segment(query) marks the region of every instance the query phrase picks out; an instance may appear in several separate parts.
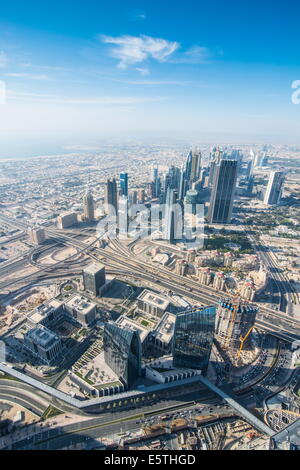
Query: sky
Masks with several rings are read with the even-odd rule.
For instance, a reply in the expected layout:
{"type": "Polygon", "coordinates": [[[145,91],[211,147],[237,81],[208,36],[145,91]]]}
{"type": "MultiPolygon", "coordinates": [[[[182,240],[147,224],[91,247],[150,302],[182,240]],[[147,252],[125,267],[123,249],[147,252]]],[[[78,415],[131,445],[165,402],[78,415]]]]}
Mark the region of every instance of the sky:
{"type": "Polygon", "coordinates": [[[1,3],[0,29],[0,158],[28,155],[37,155],[98,148],[102,141],[144,141],[153,143],[185,141],[193,143],[275,143],[300,144],[300,106],[292,103],[292,83],[300,79],[299,0],[240,1],[234,0],[162,0],[109,0],[11,0],[1,3]]]}

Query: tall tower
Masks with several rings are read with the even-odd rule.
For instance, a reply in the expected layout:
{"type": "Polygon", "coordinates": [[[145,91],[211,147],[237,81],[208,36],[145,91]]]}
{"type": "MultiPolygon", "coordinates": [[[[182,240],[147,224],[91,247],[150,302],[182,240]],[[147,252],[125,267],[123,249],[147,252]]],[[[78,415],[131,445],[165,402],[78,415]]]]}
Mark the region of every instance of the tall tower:
{"type": "Polygon", "coordinates": [[[173,206],[176,202],[176,194],[174,190],[169,187],[167,190],[166,200],[165,213],[165,237],[170,243],[174,243],[175,235],[175,215],[173,206]]]}
{"type": "Polygon", "coordinates": [[[104,201],[105,205],[110,205],[114,207],[116,215],[117,215],[118,209],[118,203],[117,184],[115,178],[111,178],[113,179],[108,179],[106,184],[105,187],[105,192],[104,201]]]}
{"type": "Polygon", "coordinates": [[[264,203],[270,205],[274,205],[278,204],[281,198],[283,182],[284,182],[284,173],[280,171],[274,171],[272,172],[271,172],[267,188],[264,199],[264,203]]]}
{"type": "Polygon", "coordinates": [[[201,163],[201,152],[196,149],[192,151],[191,171],[190,178],[190,183],[196,182],[199,178],[200,177],[201,163]]]}
{"type": "Polygon", "coordinates": [[[123,172],[121,173],[120,174],[120,192],[121,196],[128,196],[128,173],[124,172],[123,172]]]}
{"type": "Polygon", "coordinates": [[[209,179],[208,183],[209,187],[211,187],[213,183],[215,169],[223,157],[224,155],[223,151],[218,148],[214,148],[211,150],[210,157],[210,164],[209,179]]]}
{"type": "Polygon", "coordinates": [[[118,202],[118,221],[119,231],[120,235],[122,235],[126,237],[128,233],[129,224],[128,207],[128,197],[124,196],[121,196],[118,202]]]}
{"type": "Polygon", "coordinates": [[[94,220],[95,219],[94,210],[94,201],[92,193],[89,191],[87,191],[83,198],[83,207],[84,217],[86,221],[90,222],[94,220]]]}
{"type": "Polygon", "coordinates": [[[215,167],[214,172],[213,184],[210,202],[209,215],[209,223],[230,223],[231,221],[234,197],[235,196],[238,162],[235,160],[221,159],[215,167]]]}

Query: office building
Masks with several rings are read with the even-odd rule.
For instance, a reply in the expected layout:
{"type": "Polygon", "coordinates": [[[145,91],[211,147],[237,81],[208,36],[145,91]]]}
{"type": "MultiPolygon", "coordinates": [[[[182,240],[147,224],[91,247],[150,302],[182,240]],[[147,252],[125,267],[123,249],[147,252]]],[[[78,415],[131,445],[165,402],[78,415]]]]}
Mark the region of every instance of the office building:
{"type": "Polygon", "coordinates": [[[175,212],[176,210],[174,206],[176,202],[176,194],[174,190],[174,189],[169,188],[168,187],[166,196],[165,213],[165,221],[164,238],[171,243],[174,243],[175,237],[175,222],[177,223],[179,222],[176,217],[176,221],[175,219],[175,215],[176,216],[175,212]]]}
{"type": "Polygon", "coordinates": [[[129,204],[128,197],[126,196],[122,196],[119,198],[118,207],[118,220],[119,234],[125,236],[127,236],[128,232],[129,222],[129,214],[128,216],[129,204]]]}
{"type": "Polygon", "coordinates": [[[106,211],[110,213],[109,208],[115,211],[115,215],[117,215],[118,211],[118,198],[117,183],[114,177],[110,179],[108,179],[105,185],[104,203],[106,207],[106,211]]]}
{"type": "Polygon", "coordinates": [[[86,267],[83,271],[83,276],[84,290],[94,295],[94,296],[98,296],[102,287],[106,284],[106,279],[105,266],[100,263],[93,263],[86,267]]]}
{"type": "Polygon", "coordinates": [[[94,210],[94,201],[92,193],[89,191],[87,191],[83,198],[83,212],[84,218],[87,222],[91,222],[95,219],[94,210]]]}
{"type": "Polygon", "coordinates": [[[36,357],[45,364],[49,365],[53,363],[61,351],[62,347],[61,341],[59,337],[51,331],[45,327],[41,326],[38,326],[26,332],[24,336],[24,347],[31,352],[32,355],[36,357]]]}
{"type": "Polygon", "coordinates": [[[121,173],[120,174],[120,195],[123,196],[128,196],[128,174],[129,173],[123,172],[121,173]]]}
{"type": "Polygon", "coordinates": [[[215,165],[210,203],[209,214],[208,218],[210,223],[230,223],[231,221],[234,198],[236,189],[237,171],[237,161],[233,160],[221,159],[220,162],[215,165]]]}
{"type": "Polygon", "coordinates": [[[137,298],[138,304],[137,304],[139,309],[144,312],[156,317],[161,317],[165,313],[168,308],[170,303],[168,299],[163,296],[148,290],[144,290],[137,298]]]}
{"type": "Polygon", "coordinates": [[[112,323],[105,323],[103,340],[104,358],[106,363],[124,384],[127,388],[131,388],[141,374],[141,366],[142,348],[140,338],[137,331],[118,326],[112,323]]]}
{"type": "Polygon", "coordinates": [[[190,368],[200,370],[205,375],[207,371],[210,356],[213,343],[215,325],[216,307],[212,306],[213,307],[197,308],[177,314],[175,324],[173,344],[173,363],[174,367],[182,368],[190,368]]]}
{"type": "Polygon", "coordinates": [[[46,237],[44,228],[36,227],[38,228],[32,228],[28,229],[29,239],[30,237],[31,242],[35,244],[36,245],[40,245],[45,241],[46,237]]]}
{"type": "Polygon", "coordinates": [[[76,320],[83,326],[92,326],[95,322],[97,305],[85,297],[77,294],[67,300],[64,305],[65,310],[76,320]]]}
{"type": "Polygon", "coordinates": [[[201,165],[201,152],[196,149],[192,151],[191,165],[190,174],[190,179],[189,177],[190,183],[194,183],[195,182],[199,179],[200,175],[201,165]]]}
{"type": "Polygon", "coordinates": [[[59,229],[65,229],[73,226],[77,224],[78,220],[77,214],[74,212],[68,212],[61,214],[57,219],[57,225],[59,229]]]}
{"type": "Polygon", "coordinates": [[[218,148],[215,147],[211,150],[210,157],[209,173],[208,180],[208,187],[212,187],[214,178],[215,170],[216,167],[224,157],[224,152],[218,148]]]}
{"type": "Polygon", "coordinates": [[[284,181],[284,173],[280,171],[274,171],[272,172],[271,172],[267,188],[264,199],[264,203],[270,205],[277,205],[280,201],[282,193],[282,188],[284,181]]]}

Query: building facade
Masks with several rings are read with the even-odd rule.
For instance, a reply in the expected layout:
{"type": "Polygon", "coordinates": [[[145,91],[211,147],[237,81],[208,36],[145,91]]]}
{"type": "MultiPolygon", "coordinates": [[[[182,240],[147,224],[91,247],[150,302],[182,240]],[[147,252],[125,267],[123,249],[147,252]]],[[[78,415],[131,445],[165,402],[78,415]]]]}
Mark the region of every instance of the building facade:
{"type": "Polygon", "coordinates": [[[209,223],[230,223],[231,221],[234,198],[236,189],[236,185],[238,164],[236,160],[221,159],[215,166],[212,187],[208,219],[209,219],[209,223]]]}
{"type": "Polygon", "coordinates": [[[174,367],[182,368],[181,367],[201,370],[204,375],[206,374],[212,347],[214,335],[215,325],[216,307],[212,306],[213,307],[199,308],[177,314],[175,324],[173,344],[173,361],[174,367]]]}
{"type": "Polygon", "coordinates": [[[267,188],[264,199],[264,203],[270,205],[277,205],[280,201],[282,193],[282,188],[284,181],[284,173],[279,171],[274,171],[272,172],[271,172],[267,188]]]}
{"type": "Polygon", "coordinates": [[[104,352],[104,357],[107,364],[125,385],[128,388],[132,387],[135,381],[137,380],[141,373],[141,366],[142,348],[140,338],[138,332],[132,329],[123,328],[112,323],[105,323],[103,342],[104,352]]]}
{"type": "Polygon", "coordinates": [[[83,278],[84,290],[98,297],[100,289],[104,286],[106,282],[106,278],[105,267],[102,263],[93,263],[86,267],[83,271],[83,278]]]}

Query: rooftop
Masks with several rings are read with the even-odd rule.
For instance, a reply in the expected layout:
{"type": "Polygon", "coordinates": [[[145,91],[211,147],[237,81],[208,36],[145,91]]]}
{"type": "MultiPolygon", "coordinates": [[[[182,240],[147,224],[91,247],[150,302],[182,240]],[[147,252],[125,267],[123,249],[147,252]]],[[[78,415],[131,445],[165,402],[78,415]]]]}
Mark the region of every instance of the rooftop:
{"type": "Polygon", "coordinates": [[[42,327],[38,327],[30,330],[26,333],[26,336],[31,339],[34,343],[39,345],[40,346],[45,349],[48,349],[52,347],[54,343],[56,343],[59,337],[52,332],[46,328],[42,327]]]}
{"type": "Polygon", "coordinates": [[[105,266],[101,263],[93,263],[89,265],[84,269],[84,271],[85,273],[90,274],[95,274],[99,272],[100,270],[105,269],[105,266]]]}
{"type": "Polygon", "coordinates": [[[96,307],[96,304],[85,297],[77,294],[76,295],[66,301],[65,304],[66,306],[71,308],[83,314],[89,312],[96,307]]]}
{"type": "Polygon", "coordinates": [[[157,308],[159,308],[163,310],[167,309],[170,303],[169,300],[162,296],[151,291],[145,290],[139,295],[138,299],[157,308]]]}

